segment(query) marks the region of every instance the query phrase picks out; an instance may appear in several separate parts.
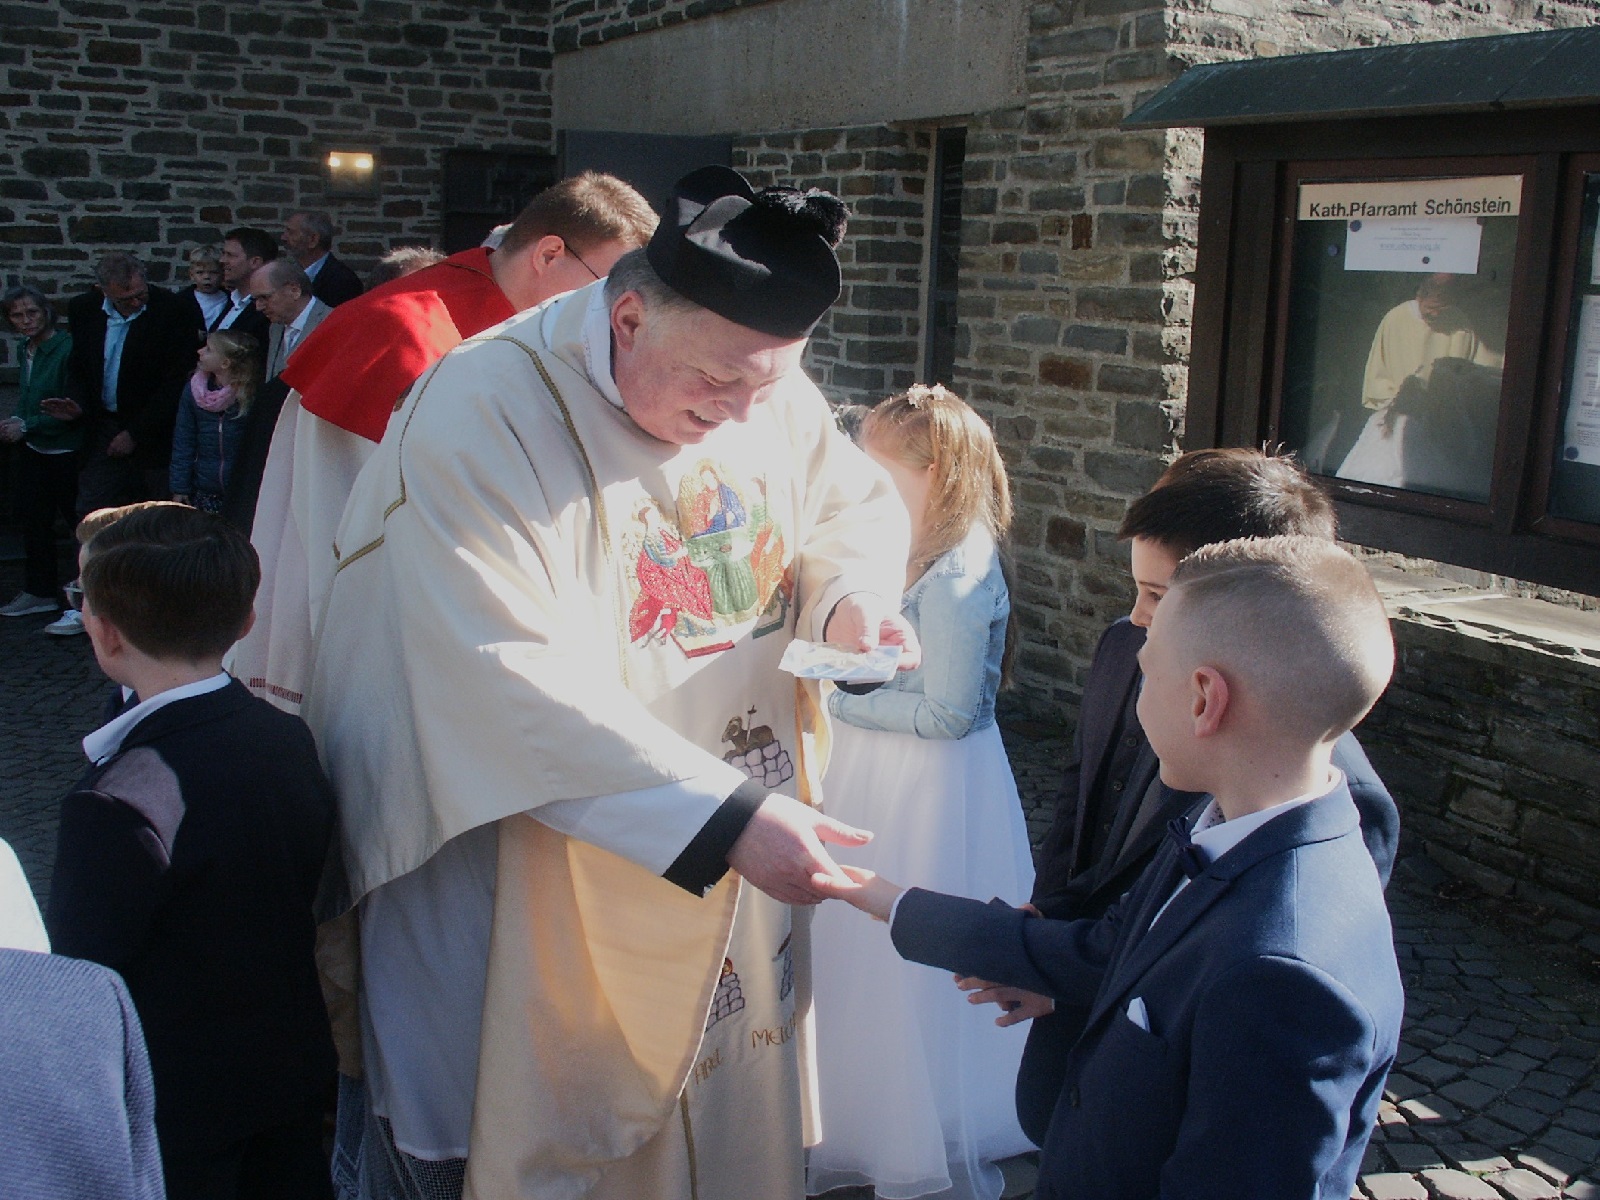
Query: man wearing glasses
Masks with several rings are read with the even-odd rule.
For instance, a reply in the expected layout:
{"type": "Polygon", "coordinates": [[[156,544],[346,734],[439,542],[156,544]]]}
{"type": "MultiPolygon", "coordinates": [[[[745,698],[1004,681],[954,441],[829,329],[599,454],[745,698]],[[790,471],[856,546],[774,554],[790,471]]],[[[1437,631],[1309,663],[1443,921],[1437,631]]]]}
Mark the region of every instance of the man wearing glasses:
{"type": "MultiPolygon", "coordinates": [[[[82,421],[85,435],[76,509],[80,516],[96,509],[167,496],[167,474],[179,391],[195,365],[197,350],[190,313],[176,295],[148,283],[148,270],[136,256],[121,251],[103,255],[95,269],[96,287],[68,303],[68,321],[73,343],[67,367],[67,396],[44,401],[40,408],[60,421],[82,421]]],[[[45,629],[56,637],[84,632],[76,606],[45,629]]]]}
{"type": "Polygon", "coordinates": [[[82,419],[85,423],[85,459],[79,482],[78,513],[148,499],[165,498],[168,460],[179,389],[195,365],[196,347],[186,310],[172,293],[149,285],[146,267],[130,253],[111,252],[96,265],[96,288],[69,303],[68,320],[74,343],[68,365],[67,398],[49,414],[65,420],[82,419]]]}
{"type": "Polygon", "coordinates": [[[271,323],[264,362],[266,380],[272,380],[278,376],[301,341],[311,333],[332,309],[313,295],[311,280],[293,259],[278,258],[257,269],[250,278],[249,289],[255,306],[271,323]]]}
{"type": "Polygon", "coordinates": [[[416,380],[463,340],[547,300],[594,282],[624,253],[647,243],[658,219],[646,200],[624,181],[610,175],[586,172],[548,187],[522,209],[499,248],[474,247],[341,304],[296,347],[279,380],[291,390],[277,419],[256,495],[225,498],[224,515],[250,532],[264,571],[254,628],[235,649],[230,668],[251,690],[289,712],[298,713],[305,687],[314,617],[332,568],[325,558],[355,477],[382,439],[391,414],[416,380]]]}

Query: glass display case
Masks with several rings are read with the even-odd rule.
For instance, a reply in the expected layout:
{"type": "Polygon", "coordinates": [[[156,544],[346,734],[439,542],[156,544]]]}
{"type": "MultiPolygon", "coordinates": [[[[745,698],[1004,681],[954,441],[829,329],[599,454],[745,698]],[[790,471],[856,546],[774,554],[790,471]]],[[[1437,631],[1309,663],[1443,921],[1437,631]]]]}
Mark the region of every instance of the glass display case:
{"type": "Polygon", "coordinates": [[[1348,181],[1305,178],[1297,185],[1279,435],[1317,473],[1355,482],[1485,503],[1491,490],[1523,178],[1519,175],[1422,179],[1397,177],[1348,181]]]}

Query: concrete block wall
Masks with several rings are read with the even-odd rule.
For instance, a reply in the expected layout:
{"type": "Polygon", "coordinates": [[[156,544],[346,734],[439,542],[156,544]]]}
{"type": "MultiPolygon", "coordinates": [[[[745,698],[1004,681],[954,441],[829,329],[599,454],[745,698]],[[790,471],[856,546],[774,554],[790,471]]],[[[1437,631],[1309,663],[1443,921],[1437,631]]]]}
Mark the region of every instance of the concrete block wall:
{"type": "Polygon", "coordinates": [[[27,280],[58,296],[86,286],[93,260],[108,249],[129,249],[149,259],[155,282],[183,281],[183,257],[194,244],[214,242],[228,226],[256,223],[276,232],[289,212],[304,207],[327,210],[341,228],[339,251],[361,269],[396,243],[436,240],[439,228],[443,150],[454,147],[548,151],[552,144],[548,82],[550,59],[548,14],[517,0],[328,0],[312,5],[290,0],[216,3],[163,0],[136,4],[113,0],[11,0],[0,4],[0,65],[6,85],[0,97],[0,274],[7,284],[27,280]],[[326,150],[374,149],[380,158],[380,195],[374,199],[328,199],[320,166],[326,150]]]}
{"type": "Polygon", "coordinates": [[[736,142],[732,163],[758,187],[777,182],[828,190],[850,202],[853,213],[840,253],[843,282],[841,298],[813,334],[806,367],[831,400],[841,403],[871,403],[917,382],[924,325],[927,192],[932,164],[932,137],[927,131],[873,126],[760,135],[736,142]]]}

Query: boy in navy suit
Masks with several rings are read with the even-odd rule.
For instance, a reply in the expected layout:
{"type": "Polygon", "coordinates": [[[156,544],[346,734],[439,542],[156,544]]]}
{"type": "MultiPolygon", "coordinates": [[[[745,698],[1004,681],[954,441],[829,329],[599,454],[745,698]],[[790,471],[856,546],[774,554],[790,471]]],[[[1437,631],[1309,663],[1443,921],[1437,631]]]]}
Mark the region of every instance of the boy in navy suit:
{"type": "Polygon", "coordinates": [[[306,726],[251,694],[221,670],[221,657],[250,624],[260,568],[250,543],[222,519],[179,504],[139,505],[99,529],[82,549],[83,618],[101,667],[113,680],[135,690],[140,702],[83,739],[92,766],[62,803],[58,850],[46,923],[56,952],[110,966],[123,976],[145,1032],[155,1088],[157,1134],[170,1200],[332,1196],[322,1144],[322,1111],[333,1086],[334,1053],[313,959],[313,904],[333,825],[333,797],[306,726]]]}
{"type": "Polygon", "coordinates": [[[1178,563],[1139,656],[1145,681],[1136,707],[1167,786],[1211,796],[1192,828],[1182,820],[1128,893],[1100,919],[1052,920],[1000,905],[902,888],[848,867],[856,886],[835,885],[834,894],[890,923],[895,946],[909,959],[1088,1006],[1088,1025],[1070,1050],[1041,1154],[1038,1200],[1279,1197],[1342,1199],[1351,1195],[1397,1043],[1404,1002],[1381,885],[1344,777],[1332,764],[1334,745],[1369,709],[1390,678],[1394,649],[1382,605],[1362,565],[1325,539],[1281,536],[1208,545],[1178,563]]]}

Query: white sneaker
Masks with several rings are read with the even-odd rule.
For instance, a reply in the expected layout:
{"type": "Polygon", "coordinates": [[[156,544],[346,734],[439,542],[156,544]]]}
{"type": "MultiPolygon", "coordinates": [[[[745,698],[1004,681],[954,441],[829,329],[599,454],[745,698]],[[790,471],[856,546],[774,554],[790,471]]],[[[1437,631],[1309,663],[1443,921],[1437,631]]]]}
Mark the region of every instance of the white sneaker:
{"type": "Polygon", "coordinates": [[[78,609],[67,608],[57,620],[45,626],[42,632],[54,636],[67,636],[80,635],[86,632],[81,613],[78,609]]]}
{"type": "Polygon", "coordinates": [[[57,612],[61,606],[53,599],[24,592],[19,594],[9,603],[0,607],[0,617],[19,617],[48,612],[57,612]]]}

